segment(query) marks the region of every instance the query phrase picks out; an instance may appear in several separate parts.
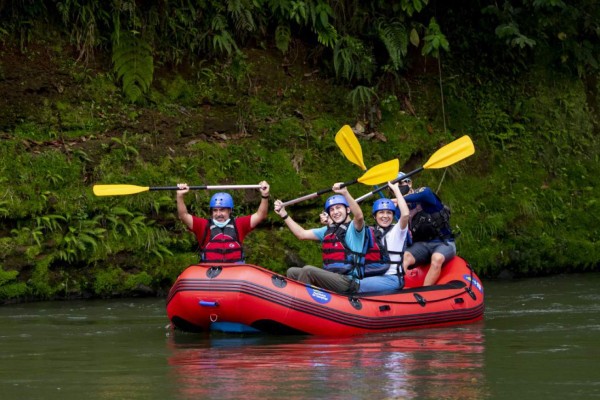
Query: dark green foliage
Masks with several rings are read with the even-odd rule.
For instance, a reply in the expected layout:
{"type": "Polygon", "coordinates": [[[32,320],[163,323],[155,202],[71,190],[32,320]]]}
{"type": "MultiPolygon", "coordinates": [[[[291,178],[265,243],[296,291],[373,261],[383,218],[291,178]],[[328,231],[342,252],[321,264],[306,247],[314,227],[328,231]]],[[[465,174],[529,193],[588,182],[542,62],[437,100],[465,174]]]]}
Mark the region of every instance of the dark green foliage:
{"type": "MultiPolygon", "coordinates": [[[[475,141],[476,155],[445,170],[428,170],[415,177],[415,183],[433,187],[452,208],[452,223],[460,233],[457,250],[485,276],[495,276],[502,268],[526,275],[598,269],[600,211],[598,137],[594,134],[589,85],[564,71],[552,72],[524,40],[509,52],[496,31],[498,13],[481,13],[481,2],[436,4],[434,21],[426,1],[332,3],[279,0],[263,1],[113,3],[82,1],[55,3],[31,1],[27,9],[14,2],[1,9],[0,41],[8,44],[0,67],[0,86],[26,66],[39,65],[40,85],[30,75],[3,89],[7,97],[16,92],[26,100],[11,97],[1,108],[17,110],[0,134],[0,299],[67,298],[84,295],[107,296],[166,291],[181,270],[197,260],[195,239],[177,219],[173,192],[99,198],[90,193],[93,183],[129,183],[143,185],[257,183],[264,178],[271,183],[273,198],[290,199],[360,176],[362,171],[345,159],[335,144],[334,135],[343,124],[355,124],[357,115],[367,130],[358,134],[367,167],[398,157],[405,172],[422,165],[435,150],[466,133],[475,141]],[[8,43],[15,41],[30,60],[14,70],[8,43]],[[53,25],[51,52],[39,31],[53,25]],[[130,101],[123,102],[114,83],[119,78],[130,101]],[[86,69],[80,62],[95,54],[99,61],[86,69]],[[115,76],[108,72],[109,51],[114,58],[115,76]],[[78,50],[74,57],[62,52],[72,44],[78,50]],[[440,86],[443,91],[445,110],[441,107],[440,86]],[[45,54],[59,59],[56,66],[45,54]]],[[[247,237],[248,261],[282,273],[292,264],[320,264],[319,243],[298,241],[272,212],[269,219],[247,237]]],[[[290,207],[289,213],[306,228],[316,227],[324,197],[290,207]]],[[[236,214],[253,214],[259,202],[256,191],[235,191],[236,214]]],[[[196,191],[185,198],[194,215],[207,216],[208,192],[196,191]]],[[[358,184],[349,189],[356,197],[371,189],[358,184]]]]}
{"type": "Polygon", "coordinates": [[[113,39],[113,49],[112,60],[114,65],[114,69],[117,79],[122,81],[123,90],[128,99],[135,103],[145,93],[148,91],[152,82],[154,69],[152,50],[149,44],[140,36],[132,32],[122,32],[113,39]]]}

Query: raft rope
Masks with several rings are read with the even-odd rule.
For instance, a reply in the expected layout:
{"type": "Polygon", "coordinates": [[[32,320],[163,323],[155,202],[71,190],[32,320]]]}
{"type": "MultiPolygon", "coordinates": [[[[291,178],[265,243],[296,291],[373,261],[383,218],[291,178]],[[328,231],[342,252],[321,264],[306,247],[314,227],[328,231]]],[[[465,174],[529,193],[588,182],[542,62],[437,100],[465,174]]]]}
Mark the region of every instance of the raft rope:
{"type": "MultiPolygon", "coordinates": [[[[428,302],[434,303],[448,300],[460,296],[465,292],[472,298],[475,299],[475,295],[472,290],[473,284],[473,277],[474,271],[470,264],[467,263],[470,273],[469,285],[462,290],[455,294],[442,298],[431,300],[424,299],[428,302]]],[[[409,305],[414,304],[418,304],[423,305],[418,301],[395,301],[383,300],[366,296],[362,297],[353,295],[348,297],[350,301],[366,300],[371,301],[376,303],[397,304],[409,305]]],[[[240,264],[236,265],[227,265],[228,268],[239,266],[244,266],[242,265],[253,267],[260,270],[261,268],[251,264],[240,264]]],[[[319,288],[322,290],[335,294],[339,295],[339,293],[332,292],[325,289],[319,288]]],[[[394,293],[403,293],[401,291],[394,293]]]]}
{"type": "MultiPolygon", "coordinates": [[[[475,295],[472,290],[473,282],[473,275],[474,271],[470,264],[467,263],[470,273],[469,285],[465,288],[459,292],[455,294],[442,298],[431,300],[424,299],[428,302],[434,303],[448,300],[460,296],[465,292],[475,301],[475,295]]],[[[361,300],[359,299],[367,300],[378,303],[395,304],[402,304],[407,305],[414,304],[418,304],[422,305],[419,300],[415,301],[395,301],[383,300],[375,298],[369,297],[361,297],[351,296],[350,299],[353,300],[361,300]]]]}

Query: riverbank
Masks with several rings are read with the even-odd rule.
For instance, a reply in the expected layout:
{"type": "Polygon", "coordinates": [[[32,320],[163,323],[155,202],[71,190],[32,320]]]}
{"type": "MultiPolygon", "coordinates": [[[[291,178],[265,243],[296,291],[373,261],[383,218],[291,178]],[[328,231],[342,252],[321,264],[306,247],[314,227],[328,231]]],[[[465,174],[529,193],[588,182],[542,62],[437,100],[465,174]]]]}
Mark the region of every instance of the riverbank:
{"type": "MultiPolygon", "coordinates": [[[[358,114],[346,103],[350,90],[299,59],[283,65],[281,56],[267,49],[246,48],[241,59],[158,69],[146,102],[130,103],[104,67],[108,61],[101,56],[84,66],[67,48],[40,41],[23,49],[6,41],[2,46],[1,78],[0,173],[0,298],[5,299],[29,299],[121,296],[164,293],[180,271],[196,261],[194,239],[177,220],[174,193],[144,193],[130,196],[97,198],[90,189],[96,183],[126,183],[148,186],[169,186],[182,181],[197,184],[254,184],[264,179],[270,182],[273,198],[290,199],[360,176],[362,171],[343,157],[332,138],[344,123],[354,126],[368,167],[399,157],[402,170],[411,170],[421,165],[436,149],[467,133],[477,147],[475,155],[445,170],[428,170],[414,177],[415,184],[432,186],[452,209],[452,222],[458,234],[458,251],[484,278],[506,273],[519,277],[598,269],[600,249],[597,226],[600,213],[598,138],[592,135],[581,84],[542,68],[514,78],[485,76],[466,70],[459,59],[449,59],[443,66],[444,109],[441,105],[439,78],[430,71],[407,73],[404,89],[382,100],[372,115],[358,114]]],[[[247,237],[248,260],[280,273],[291,265],[320,263],[318,245],[296,241],[271,211],[267,222],[247,237]]],[[[322,198],[292,207],[289,211],[305,226],[317,225],[322,198]]],[[[253,213],[260,199],[256,191],[234,192],[237,214],[253,213]]],[[[189,211],[201,215],[207,212],[208,193],[198,192],[188,196],[189,211]]],[[[357,184],[350,189],[357,197],[371,189],[357,184]]]]}

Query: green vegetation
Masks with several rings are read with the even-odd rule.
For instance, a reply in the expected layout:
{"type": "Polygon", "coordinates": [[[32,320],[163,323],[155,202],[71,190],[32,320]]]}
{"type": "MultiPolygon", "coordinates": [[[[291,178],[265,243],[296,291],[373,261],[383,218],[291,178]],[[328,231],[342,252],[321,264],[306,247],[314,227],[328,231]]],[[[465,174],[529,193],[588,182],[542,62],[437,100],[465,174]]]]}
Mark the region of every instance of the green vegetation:
{"type": "MultiPolygon", "coordinates": [[[[333,138],[343,124],[355,125],[367,167],[398,157],[405,172],[422,165],[435,150],[465,134],[472,136],[477,154],[444,170],[428,170],[415,177],[415,183],[432,186],[451,207],[460,252],[482,276],[493,277],[506,268],[519,276],[599,269],[600,212],[598,102],[599,6],[586,0],[570,5],[551,0],[518,2],[506,1],[490,6],[476,0],[432,6],[429,1],[367,2],[289,1],[285,0],[178,2],[99,2],[72,0],[59,3],[44,1],[1,3],[0,8],[0,240],[0,298],[17,300],[164,293],[182,269],[197,260],[195,239],[177,219],[174,193],[149,192],[123,197],[95,197],[90,189],[94,183],[128,183],[146,186],[169,186],[181,181],[193,184],[252,184],[268,179],[274,197],[288,200],[360,176],[362,171],[343,157],[333,138]]],[[[247,237],[247,260],[281,273],[292,263],[320,264],[317,244],[297,241],[272,212],[267,222],[247,237]]],[[[301,224],[316,227],[323,198],[288,208],[301,224]]],[[[237,215],[255,212],[259,199],[256,191],[233,192],[237,215]]],[[[190,213],[205,216],[210,193],[197,191],[186,196],[190,213]]],[[[359,184],[350,188],[357,197],[371,189],[359,184]]]]}

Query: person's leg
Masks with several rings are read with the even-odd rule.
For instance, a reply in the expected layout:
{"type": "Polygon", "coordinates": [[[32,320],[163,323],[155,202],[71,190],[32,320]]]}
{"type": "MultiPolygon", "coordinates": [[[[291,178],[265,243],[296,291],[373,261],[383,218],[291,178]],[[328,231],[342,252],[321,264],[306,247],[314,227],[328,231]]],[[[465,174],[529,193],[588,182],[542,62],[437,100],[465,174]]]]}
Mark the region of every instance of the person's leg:
{"type": "Polygon", "coordinates": [[[445,261],[449,260],[456,255],[456,247],[454,242],[450,242],[444,243],[443,242],[436,245],[432,249],[432,254],[431,259],[430,268],[425,278],[424,286],[434,285],[437,281],[441,272],[441,269],[445,261]]]}
{"type": "Polygon", "coordinates": [[[288,278],[296,280],[308,284],[312,284],[309,277],[307,275],[307,271],[310,269],[322,269],[309,265],[302,267],[291,267],[287,270],[286,274],[288,278]]]}
{"type": "Polygon", "coordinates": [[[330,290],[337,293],[346,294],[350,293],[356,290],[356,285],[352,279],[344,275],[339,274],[322,269],[313,267],[309,268],[304,267],[304,271],[308,281],[315,286],[330,290]]]}
{"type": "Polygon", "coordinates": [[[302,268],[298,267],[291,267],[287,269],[286,276],[291,279],[298,280],[298,278],[301,272],[302,268]]]}
{"type": "Polygon", "coordinates": [[[424,242],[416,242],[404,251],[403,264],[404,270],[408,270],[413,268],[416,266],[429,263],[429,258],[431,254],[428,249],[424,242]]]}
{"type": "Polygon", "coordinates": [[[411,269],[414,267],[415,263],[415,258],[409,250],[406,250],[403,255],[403,266],[406,270],[411,269]]]}
{"type": "Polygon", "coordinates": [[[391,291],[400,289],[400,283],[398,275],[381,275],[377,276],[369,277],[363,279],[359,281],[360,286],[358,292],[362,293],[384,291],[391,291]]]}
{"type": "Polygon", "coordinates": [[[321,268],[310,265],[306,265],[300,269],[297,280],[304,283],[312,285],[314,285],[314,283],[312,280],[311,275],[311,271],[315,270],[320,271],[323,269],[321,268]]]}

